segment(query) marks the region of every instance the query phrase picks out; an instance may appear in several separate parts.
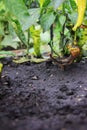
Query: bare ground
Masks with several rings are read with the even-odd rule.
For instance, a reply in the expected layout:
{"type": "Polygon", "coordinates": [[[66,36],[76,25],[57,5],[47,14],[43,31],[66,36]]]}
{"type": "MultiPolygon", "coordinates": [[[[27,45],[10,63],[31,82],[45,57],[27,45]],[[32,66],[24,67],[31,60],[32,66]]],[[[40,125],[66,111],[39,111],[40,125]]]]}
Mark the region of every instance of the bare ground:
{"type": "Polygon", "coordinates": [[[46,62],[39,64],[35,64],[27,62],[27,63],[19,65],[12,63],[4,61],[4,67],[2,75],[2,79],[0,85],[0,130],[87,130],[87,60],[84,60],[79,63],[75,63],[70,66],[67,67],[65,71],[61,71],[58,67],[50,63],[46,63],[46,62]]]}

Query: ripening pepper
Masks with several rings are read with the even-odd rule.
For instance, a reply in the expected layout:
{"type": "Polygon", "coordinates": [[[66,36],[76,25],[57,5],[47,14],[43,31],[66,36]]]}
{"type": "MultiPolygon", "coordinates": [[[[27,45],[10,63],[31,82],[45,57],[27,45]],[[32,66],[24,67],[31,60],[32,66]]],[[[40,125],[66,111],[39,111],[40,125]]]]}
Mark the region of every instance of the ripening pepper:
{"type": "Polygon", "coordinates": [[[86,0],[75,0],[76,3],[78,8],[78,16],[77,21],[73,28],[73,31],[77,31],[75,30],[82,24],[83,20],[86,7],[86,0]]]}

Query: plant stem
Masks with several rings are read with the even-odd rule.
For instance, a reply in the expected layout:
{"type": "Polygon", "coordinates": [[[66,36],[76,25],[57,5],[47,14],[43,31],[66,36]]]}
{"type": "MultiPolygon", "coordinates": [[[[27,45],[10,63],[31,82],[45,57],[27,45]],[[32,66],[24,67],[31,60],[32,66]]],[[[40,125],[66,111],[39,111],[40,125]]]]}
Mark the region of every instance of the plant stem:
{"type": "Polygon", "coordinates": [[[50,28],[50,42],[51,52],[52,55],[53,51],[53,47],[52,49],[53,45],[53,35],[54,37],[53,32],[53,23],[50,28]]]}
{"type": "Polygon", "coordinates": [[[29,41],[30,43],[30,29],[28,29],[28,34],[27,47],[27,54],[26,54],[28,57],[30,46],[29,41]]]}
{"type": "Polygon", "coordinates": [[[53,54],[53,51],[57,56],[57,54],[53,49],[53,36],[54,38],[53,31],[53,23],[50,28],[50,42],[48,43],[51,49],[51,54],[53,54]]]}
{"type": "Polygon", "coordinates": [[[66,19],[64,24],[62,28],[62,31],[60,33],[61,37],[60,35],[60,40],[59,44],[60,46],[59,47],[61,51],[61,52],[63,56],[64,44],[63,46],[65,36],[64,33],[66,24],[67,18],[67,17],[66,15],[66,19]]]}
{"type": "Polygon", "coordinates": [[[55,50],[53,48],[53,36],[54,38],[53,29],[53,23],[50,28],[50,42],[48,43],[51,49],[51,56],[54,52],[57,56],[59,56],[57,52],[55,52],[55,50]]]}

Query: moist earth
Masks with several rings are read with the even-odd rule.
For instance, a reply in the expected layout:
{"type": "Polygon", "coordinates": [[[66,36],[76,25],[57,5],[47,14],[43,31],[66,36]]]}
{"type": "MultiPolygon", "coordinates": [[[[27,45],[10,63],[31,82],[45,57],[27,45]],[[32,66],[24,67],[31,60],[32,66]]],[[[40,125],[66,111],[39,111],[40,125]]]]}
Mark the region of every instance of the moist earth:
{"type": "Polygon", "coordinates": [[[16,64],[12,62],[7,62],[3,60],[3,62],[4,66],[0,83],[0,130],[87,130],[87,60],[83,60],[79,63],[74,63],[71,65],[66,67],[65,71],[63,71],[57,66],[49,62],[46,62],[38,64],[28,62],[23,64],[16,64]]]}

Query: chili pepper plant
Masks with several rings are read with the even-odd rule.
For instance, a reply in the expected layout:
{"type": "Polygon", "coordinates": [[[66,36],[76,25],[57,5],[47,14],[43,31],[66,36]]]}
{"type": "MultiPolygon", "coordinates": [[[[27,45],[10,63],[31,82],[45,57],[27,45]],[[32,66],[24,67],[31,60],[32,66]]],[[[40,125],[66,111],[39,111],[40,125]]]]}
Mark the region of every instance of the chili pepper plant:
{"type": "Polygon", "coordinates": [[[43,51],[41,50],[41,46],[51,47],[48,51],[51,59],[51,60],[60,66],[65,66],[70,64],[75,61],[80,61],[82,57],[87,55],[86,49],[87,36],[86,38],[87,32],[87,27],[86,22],[87,24],[86,15],[86,0],[80,1],[82,0],[57,0],[59,1],[53,0],[17,0],[19,1],[11,0],[1,0],[0,3],[0,28],[1,26],[0,34],[0,42],[1,42],[0,46],[1,50],[5,47],[10,46],[15,49],[21,48],[25,48],[26,50],[26,56],[32,55],[31,54],[37,58],[43,58],[43,51]]]}

